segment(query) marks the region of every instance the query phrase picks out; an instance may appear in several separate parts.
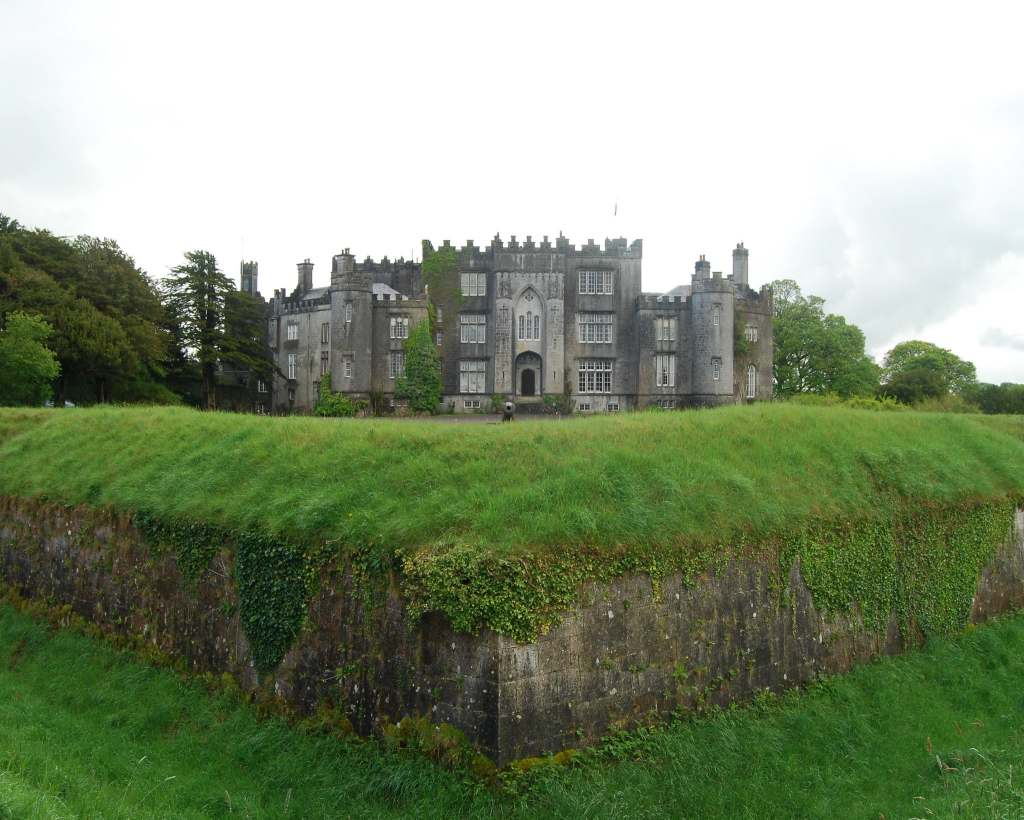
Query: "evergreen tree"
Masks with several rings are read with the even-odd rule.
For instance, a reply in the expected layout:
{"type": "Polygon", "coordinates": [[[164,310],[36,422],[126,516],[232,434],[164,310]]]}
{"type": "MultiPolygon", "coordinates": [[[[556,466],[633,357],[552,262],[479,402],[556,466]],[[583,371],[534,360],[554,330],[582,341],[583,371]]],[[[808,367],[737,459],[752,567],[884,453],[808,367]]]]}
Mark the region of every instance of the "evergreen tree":
{"type": "Polygon", "coordinates": [[[173,268],[169,277],[164,280],[164,302],[172,333],[180,350],[174,366],[182,373],[187,372],[189,360],[197,367],[201,384],[201,402],[208,409],[217,409],[217,372],[222,367],[229,367],[268,380],[274,369],[265,341],[265,318],[262,305],[252,297],[237,290],[232,282],[218,269],[215,257],[208,252],[198,250],[185,253],[185,264],[173,268]]]}
{"type": "Polygon", "coordinates": [[[396,383],[395,399],[408,400],[410,409],[416,412],[435,413],[441,400],[442,390],[440,359],[432,335],[429,321],[421,321],[411,331],[404,344],[405,354],[405,370],[396,383]]]}
{"type": "Polygon", "coordinates": [[[164,280],[165,303],[176,318],[183,347],[199,365],[203,403],[207,409],[216,409],[216,371],[224,349],[226,303],[234,288],[232,282],[218,269],[215,257],[207,251],[196,250],[185,253],[186,263],[172,268],[171,275],[164,280]]]}

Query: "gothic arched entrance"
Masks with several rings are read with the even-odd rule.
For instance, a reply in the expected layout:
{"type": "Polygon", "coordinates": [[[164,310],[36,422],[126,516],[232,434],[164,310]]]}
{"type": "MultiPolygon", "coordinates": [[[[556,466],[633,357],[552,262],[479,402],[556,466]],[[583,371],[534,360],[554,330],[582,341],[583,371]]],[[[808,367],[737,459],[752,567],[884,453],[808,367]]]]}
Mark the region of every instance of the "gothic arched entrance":
{"type": "Polygon", "coordinates": [[[525,396],[534,396],[536,392],[536,371],[530,368],[522,369],[521,378],[520,395],[525,396]]]}
{"type": "Polygon", "coordinates": [[[516,357],[516,383],[517,395],[521,397],[533,397],[540,396],[542,392],[542,358],[534,352],[526,351],[516,357]]]}

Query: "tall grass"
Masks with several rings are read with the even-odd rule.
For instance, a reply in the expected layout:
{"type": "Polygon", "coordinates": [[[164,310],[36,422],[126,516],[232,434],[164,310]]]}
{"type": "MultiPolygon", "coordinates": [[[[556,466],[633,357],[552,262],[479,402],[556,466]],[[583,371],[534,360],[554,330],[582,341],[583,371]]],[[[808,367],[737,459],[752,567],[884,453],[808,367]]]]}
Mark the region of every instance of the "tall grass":
{"type": "Polygon", "coordinates": [[[207,692],[169,672],[139,665],[125,655],[72,631],[54,631],[0,603],[0,818],[418,817],[626,818],[685,817],[1018,817],[1024,814],[1024,692],[1024,617],[1005,619],[950,640],[932,640],[924,651],[868,665],[803,693],[714,717],[617,737],[570,768],[547,768],[545,774],[520,782],[518,794],[499,794],[414,756],[399,756],[375,744],[307,735],[276,720],[259,720],[250,707],[207,692]]]}
{"type": "Polygon", "coordinates": [[[572,545],[672,544],[684,540],[726,539],[739,531],[768,532],[812,517],[878,514],[891,496],[940,501],[1024,491],[1024,441],[968,418],[924,413],[881,414],[842,409],[763,405],[702,412],[648,414],[501,425],[451,425],[347,419],[277,418],[201,413],[179,408],[0,411],[0,493],[115,506],[233,526],[260,528],[298,539],[328,539],[351,545],[421,546],[455,540],[497,550],[572,545]]]}

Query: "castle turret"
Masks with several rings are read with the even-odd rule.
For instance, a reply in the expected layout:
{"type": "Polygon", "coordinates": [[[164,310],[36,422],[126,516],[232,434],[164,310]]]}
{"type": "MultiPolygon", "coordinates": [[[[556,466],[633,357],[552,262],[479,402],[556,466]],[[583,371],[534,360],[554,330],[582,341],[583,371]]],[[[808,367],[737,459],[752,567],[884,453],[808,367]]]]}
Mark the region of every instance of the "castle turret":
{"type": "Polygon", "coordinates": [[[298,276],[297,289],[300,294],[310,291],[313,287],[313,263],[307,258],[302,262],[298,263],[298,276]]]}
{"type": "Polygon", "coordinates": [[[371,389],[373,301],[371,277],[363,271],[356,271],[354,255],[346,248],[343,252],[334,256],[332,262],[330,297],[331,301],[331,363],[332,387],[335,391],[368,395],[371,389]]]}
{"type": "Polygon", "coordinates": [[[745,248],[741,241],[732,252],[733,262],[733,280],[736,286],[749,287],[748,278],[748,268],[749,250],[745,248]]]}
{"type": "Polygon", "coordinates": [[[240,269],[240,290],[254,297],[255,297],[258,291],[258,263],[254,261],[242,261],[240,269]]]}
{"type": "Polygon", "coordinates": [[[733,397],[735,285],[718,272],[709,277],[706,272],[711,266],[702,256],[696,265],[696,270],[692,280],[691,305],[692,337],[691,362],[693,399],[700,404],[714,405],[731,402],[733,397]]]}

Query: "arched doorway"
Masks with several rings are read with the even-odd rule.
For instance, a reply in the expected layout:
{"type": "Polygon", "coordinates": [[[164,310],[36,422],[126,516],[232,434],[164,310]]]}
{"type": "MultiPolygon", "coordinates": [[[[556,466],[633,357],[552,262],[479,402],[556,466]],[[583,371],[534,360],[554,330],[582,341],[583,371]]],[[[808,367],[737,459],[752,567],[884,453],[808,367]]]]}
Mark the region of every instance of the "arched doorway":
{"type": "Polygon", "coordinates": [[[515,386],[518,396],[524,398],[537,397],[542,394],[542,377],[543,373],[541,356],[531,351],[524,351],[517,356],[515,362],[515,386]]]}
{"type": "Polygon", "coordinates": [[[521,378],[520,395],[525,396],[534,396],[536,392],[536,371],[530,368],[522,369],[521,378]]]}

